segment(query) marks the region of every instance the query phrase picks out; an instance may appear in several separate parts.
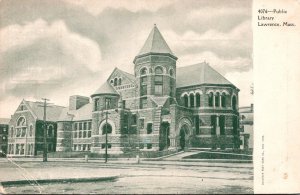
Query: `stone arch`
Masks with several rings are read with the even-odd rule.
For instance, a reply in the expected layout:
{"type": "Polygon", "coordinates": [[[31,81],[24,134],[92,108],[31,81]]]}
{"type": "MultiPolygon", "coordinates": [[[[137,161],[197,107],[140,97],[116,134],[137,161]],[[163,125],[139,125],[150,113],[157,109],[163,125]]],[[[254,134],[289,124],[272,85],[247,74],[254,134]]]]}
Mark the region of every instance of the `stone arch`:
{"type": "Polygon", "coordinates": [[[192,130],[192,124],[191,120],[185,117],[184,117],[180,119],[178,131],[179,139],[179,145],[181,149],[188,147],[190,138],[193,133],[192,130]]]}
{"type": "MultiPolygon", "coordinates": [[[[105,124],[106,124],[106,120],[102,120],[99,126],[98,133],[98,135],[102,135],[102,131],[105,124]]],[[[115,128],[116,130],[115,124],[112,120],[108,119],[107,122],[112,128],[112,133],[110,134],[115,134],[115,128]]]]}
{"type": "Polygon", "coordinates": [[[26,126],[27,122],[25,117],[24,116],[20,116],[17,120],[17,127],[19,127],[26,126]]]}
{"type": "Polygon", "coordinates": [[[140,76],[145,75],[147,75],[149,71],[147,67],[145,66],[144,66],[140,68],[139,72],[140,76]]]}
{"type": "Polygon", "coordinates": [[[155,74],[157,75],[164,74],[166,71],[164,67],[160,65],[156,65],[158,66],[155,66],[154,71],[155,74]],[[160,68],[162,72],[161,73],[157,72],[160,71],[160,68]]]}

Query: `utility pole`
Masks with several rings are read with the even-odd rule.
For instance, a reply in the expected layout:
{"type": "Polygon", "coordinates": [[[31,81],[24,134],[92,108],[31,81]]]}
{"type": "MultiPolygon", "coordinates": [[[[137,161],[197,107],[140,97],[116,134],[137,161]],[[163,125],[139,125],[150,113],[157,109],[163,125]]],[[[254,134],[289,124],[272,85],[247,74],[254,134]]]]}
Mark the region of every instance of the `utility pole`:
{"type": "Polygon", "coordinates": [[[48,151],[47,142],[47,131],[46,116],[47,101],[49,101],[49,99],[43,98],[41,99],[44,100],[43,109],[44,107],[44,114],[43,118],[44,124],[44,134],[43,139],[44,143],[43,154],[43,162],[47,162],[47,149],[48,151]]]}
{"type": "Polygon", "coordinates": [[[108,107],[108,101],[109,100],[105,99],[105,108],[106,112],[105,121],[105,135],[106,133],[105,138],[105,163],[107,163],[108,157],[107,151],[108,145],[108,131],[107,133],[108,126],[107,122],[108,118],[108,109],[107,111],[108,107]]]}

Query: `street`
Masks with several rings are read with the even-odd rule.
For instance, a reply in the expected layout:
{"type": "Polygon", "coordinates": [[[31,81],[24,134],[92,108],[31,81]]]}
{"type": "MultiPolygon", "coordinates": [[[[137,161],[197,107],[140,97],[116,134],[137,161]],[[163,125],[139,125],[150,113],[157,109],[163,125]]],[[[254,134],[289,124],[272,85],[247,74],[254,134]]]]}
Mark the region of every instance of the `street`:
{"type": "Polygon", "coordinates": [[[44,163],[43,162],[17,161],[0,160],[0,181],[25,180],[31,180],[31,184],[7,186],[2,187],[3,193],[66,193],[70,194],[75,193],[120,193],[124,194],[141,193],[223,193],[231,194],[236,193],[253,193],[253,168],[251,163],[224,163],[184,162],[179,163],[173,162],[147,161],[140,164],[121,162],[108,162],[108,164],[101,162],[52,161],[44,163]],[[63,183],[52,183],[52,182],[41,184],[32,181],[41,179],[76,178],[108,177],[110,176],[117,176],[116,180],[79,183],[73,183],[69,182],[63,183]]]}

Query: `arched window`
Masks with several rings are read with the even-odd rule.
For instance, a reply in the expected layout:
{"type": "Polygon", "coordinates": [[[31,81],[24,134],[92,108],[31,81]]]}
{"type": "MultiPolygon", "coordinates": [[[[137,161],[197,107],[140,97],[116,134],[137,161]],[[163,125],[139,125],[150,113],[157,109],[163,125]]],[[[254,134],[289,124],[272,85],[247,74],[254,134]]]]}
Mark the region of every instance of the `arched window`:
{"type": "Polygon", "coordinates": [[[190,94],[190,107],[194,107],[195,106],[194,101],[194,94],[190,94]]]}
{"type": "Polygon", "coordinates": [[[218,107],[220,106],[220,94],[218,91],[215,96],[215,106],[218,107]]]}
{"type": "Polygon", "coordinates": [[[17,122],[17,126],[19,127],[24,126],[26,126],[26,121],[24,117],[20,117],[17,122]]]}
{"type": "Polygon", "coordinates": [[[221,105],[224,109],[226,106],[226,94],[224,93],[222,93],[221,100],[221,105]]]}
{"type": "Polygon", "coordinates": [[[142,75],[146,75],[147,73],[147,68],[145,67],[141,69],[140,72],[141,77],[142,75]]]}
{"type": "Polygon", "coordinates": [[[112,78],[110,81],[110,84],[114,85],[112,84],[114,84],[114,80],[112,78]]]}
{"type": "Polygon", "coordinates": [[[155,95],[163,95],[163,76],[161,74],[163,73],[163,69],[160,67],[156,67],[155,70],[155,76],[154,81],[155,85],[154,92],[155,95]]]}
{"type": "Polygon", "coordinates": [[[214,97],[212,92],[211,91],[208,95],[208,103],[209,107],[212,107],[213,105],[213,99],[214,97]]]}
{"type": "Polygon", "coordinates": [[[121,85],[122,83],[122,79],[120,77],[118,80],[118,85],[121,85]]]}
{"type": "Polygon", "coordinates": [[[156,67],[155,70],[155,74],[163,74],[163,70],[162,67],[156,67]]]}
{"type": "Polygon", "coordinates": [[[234,110],[238,109],[236,107],[237,101],[236,96],[233,96],[232,99],[232,109],[234,110]]]}
{"type": "Polygon", "coordinates": [[[184,102],[184,106],[187,107],[188,107],[188,95],[185,94],[183,98],[184,102]]]}
{"type": "Polygon", "coordinates": [[[118,79],[116,77],[114,80],[114,86],[117,86],[118,82],[118,79]]]}
{"type": "Polygon", "coordinates": [[[200,94],[198,93],[196,93],[196,107],[200,107],[200,94]]]}
{"type": "Polygon", "coordinates": [[[111,134],[112,132],[112,126],[109,124],[107,123],[103,125],[102,130],[102,135],[106,134],[107,131],[107,134],[111,134]]]}
{"type": "Polygon", "coordinates": [[[172,69],[171,68],[169,72],[170,76],[174,76],[174,70],[172,69]]]}

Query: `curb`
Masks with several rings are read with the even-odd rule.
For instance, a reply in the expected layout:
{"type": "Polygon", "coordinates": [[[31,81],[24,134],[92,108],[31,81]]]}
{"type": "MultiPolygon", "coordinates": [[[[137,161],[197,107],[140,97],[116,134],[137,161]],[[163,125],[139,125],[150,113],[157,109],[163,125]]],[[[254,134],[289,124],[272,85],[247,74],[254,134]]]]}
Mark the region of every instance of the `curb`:
{"type": "Polygon", "coordinates": [[[109,177],[102,177],[84,178],[71,178],[53,179],[47,179],[29,180],[25,180],[7,181],[2,181],[0,184],[3,186],[8,186],[23,185],[27,185],[31,183],[45,184],[50,183],[68,183],[66,182],[77,183],[91,182],[98,181],[115,181],[120,176],[111,176],[109,177]]]}

